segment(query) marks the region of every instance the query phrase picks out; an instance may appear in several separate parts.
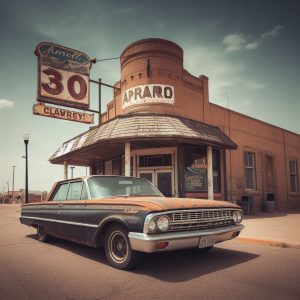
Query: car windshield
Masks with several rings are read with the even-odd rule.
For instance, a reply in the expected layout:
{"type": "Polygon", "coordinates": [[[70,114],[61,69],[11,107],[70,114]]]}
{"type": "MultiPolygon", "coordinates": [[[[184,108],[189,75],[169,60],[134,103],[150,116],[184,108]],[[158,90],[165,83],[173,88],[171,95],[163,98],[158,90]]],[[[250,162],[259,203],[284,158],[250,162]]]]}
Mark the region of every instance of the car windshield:
{"type": "Polygon", "coordinates": [[[138,178],[127,177],[113,176],[95,176],[88,178],[88,184],[90,192],[91,198],[111,197],[116,196],[163,196],[152,184],[151,182],[146,179],[138,178]]]}

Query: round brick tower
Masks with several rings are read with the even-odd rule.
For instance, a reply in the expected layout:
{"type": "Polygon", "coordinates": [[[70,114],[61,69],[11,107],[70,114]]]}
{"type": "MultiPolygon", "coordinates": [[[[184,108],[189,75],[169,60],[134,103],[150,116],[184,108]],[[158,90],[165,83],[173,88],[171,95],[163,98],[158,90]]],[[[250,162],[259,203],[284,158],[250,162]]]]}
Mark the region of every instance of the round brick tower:
{"type": "Polygon", "coordinates": [[[183,49],[176,44],[168,40],[153,38],[136,41],[125,48],[121,55],[121,91],[122,103],[121,114],[135,113],[138,112],[157,113],[178,115],[182,114],[181,105],[182,84],[183,58],[183,49]]]}

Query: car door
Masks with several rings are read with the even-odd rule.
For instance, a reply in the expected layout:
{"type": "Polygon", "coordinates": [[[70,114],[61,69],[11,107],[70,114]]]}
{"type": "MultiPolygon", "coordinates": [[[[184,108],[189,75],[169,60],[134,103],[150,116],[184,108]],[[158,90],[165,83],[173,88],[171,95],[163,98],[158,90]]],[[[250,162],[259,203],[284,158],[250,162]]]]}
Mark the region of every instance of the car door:
{"type": "Polygon", "coordinates": [[[67,182],[63,182],[58,185],[53,195],[49,201],[43,204],[43,205],[40,216],[43,221],[43,226],[44,230],[46,233],[56,235],[57,233],[57,225],[56,221],[59,209],[61,202],[65,200],[68,191],[69,183],[67,182]]]}
{"type": "Polygon", "coordinates": [[[65,200],[60,202],[59,207],[57,218],[57,235],[63,238],[76,242],[85,243],[85,233],[84,222],[83,213],[84,215],[85,202],[82,198],[83,191],[85,186],[82,180],[75,180],[69,182],[68,192],[65,200]]]}

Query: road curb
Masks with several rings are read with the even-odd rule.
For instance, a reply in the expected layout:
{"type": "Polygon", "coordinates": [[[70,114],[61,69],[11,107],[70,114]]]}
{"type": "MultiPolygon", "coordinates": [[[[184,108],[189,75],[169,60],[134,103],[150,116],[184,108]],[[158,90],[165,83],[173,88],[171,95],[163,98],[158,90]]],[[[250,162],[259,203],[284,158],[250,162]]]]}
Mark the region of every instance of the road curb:
{"type": "Polygon", "coordinates": [[[265,245],[279,247],[285,248],[289,248],[300,249],[300,242],[291,241],[281,240],[273,240],[261,238],[244,237],[241,237],[237,238],[238,241],[246,243],[255,244],[265,245]]]}

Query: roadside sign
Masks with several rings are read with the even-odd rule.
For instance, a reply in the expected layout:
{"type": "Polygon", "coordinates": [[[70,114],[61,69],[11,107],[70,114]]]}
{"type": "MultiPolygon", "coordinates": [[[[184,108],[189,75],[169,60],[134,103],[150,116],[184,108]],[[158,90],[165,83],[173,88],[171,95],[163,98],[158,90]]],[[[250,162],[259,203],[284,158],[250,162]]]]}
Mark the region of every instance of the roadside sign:
{"type": "Polygon", "coordinates": [[[45,42],[37,45],[35,53],[38,57],[38,91],[37,100],[40,102],[45,102],[63,106],[71,107],[84,110],[89,108],[89,96],[90,92],[89,83],[89,75],[91,66],[91,62],[89,56],[82,52],[52,43],[45,42]]]}
{"type": "Polygon", "coordinates": [[[39,115],[42,116],[49,117],[66,120],[90,124],[94,123],[94,115],[92,114],[88,114],[76,111],[72,111],[64,109],[58,107],[48,106],[44,104],[40,103],[38,103],[33,105],[33,114],[39,115]]]}

